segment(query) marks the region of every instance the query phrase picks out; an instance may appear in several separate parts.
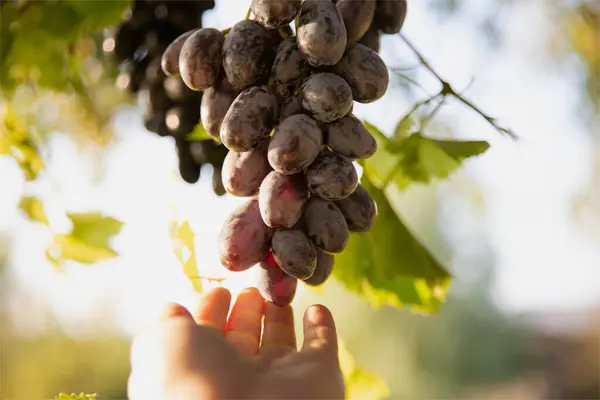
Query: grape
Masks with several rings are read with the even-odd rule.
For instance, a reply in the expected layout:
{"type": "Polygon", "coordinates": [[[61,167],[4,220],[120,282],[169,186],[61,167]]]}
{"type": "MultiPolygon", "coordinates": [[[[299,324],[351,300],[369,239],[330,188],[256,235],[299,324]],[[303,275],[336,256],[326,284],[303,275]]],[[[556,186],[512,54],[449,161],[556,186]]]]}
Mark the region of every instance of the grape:
{"type": "Polygon", "coordinates": [[[243,197],[253,196],[256,195],[263,180],[268,174],[272,170],[267,158],[267,153],[269,141],[265,139],[258,147],[250,151],[241,153],[230,151],[225,158],[222,173],[222,178],[226,191],[234,196],[243,197]]]}
{"type": "Polygon", "coordinates": [[[176,148],[178,156],[179,164],[179,169],[180,175],[185,182],[192,184],[198,181],[200,176],[200,167],[196,163],[191,152],[190,147],[190,142],[183,140],[176,140],[176,148]]]}
{"type": "Polygon", "coordinates": [[[317,158],[306,171],[306,180],[310,192],[326,200],[336,201],[346,198],[356,189],[358,182],[358,175],[351,161],[339,154],[329,151],[322,151],[317,158]]]}
{"type": "Polygon", "coordinates": [[[221,262],[224,267],[231,271],[242,271],[247,269],[261,261],[267,256],[273,232],[271,228],[267,227],[262,220],[257,199],[250,199],[239,207],[227,218],[219,235],[219,250],[221,262]]]}
{"type": "Polygon", "coordinates": [[[276,56],[271,69],[270,80],[269,86],[271,87],[275,95],[282,99],[292,96],[300,81],[309,74],[310,68],[300,52],[294,39],[286,39],[279,44],[276,56]]]}
{"type": "Polygon", "coordinates": [[[289,117],[297,114],[301,114],[305,113],[297,97],[292,96],[282,101],[280,105],[279,116],[279,123],[280,123],[289,117]]]}
{"type": "Polygon", "coordinates": [[[337,7],[343,19],[347,32],[347,38],[348,42],[353,42],[361,38],[369,28],[372,22],[375,12],[376,4],[376,0],[337,0],[337,7]]]}
{"type": "Polygon", "coordinates": [[[315,246],[303,232],[298,230],[283,230],[275,232],[272,241],[272,252],[276,263],[283,271],[297,279],[305,280],[312,276],[316,267],[317,257],[315,246]]]}
{"type": "Polygon", "coordinates": [[[154,113],[144,117],[144,126],[148,131],[156,133],[160,136],[169,136],[169,131],[166,125],[165,118],[165,113],[154,113]]]}
{"type": "Polygon", "coordinates": [[[183,138],[186,134],[192,131],[197,123],[199,118],[199,109],[196,104],[192,103],[172,108],[166,113],[165,121],[171,135],[175,137],[179,137],[183,138]]]}
{"type": "Polygon", "coordinates": [[[225,76],[219,83],[205,90],[203,95],[201,105],[201,120],[206,131],[215,138],[219,139],[221,125],[224,118],[231,105],[240,92],[235,90],[227,80],[225,76]]]}
{"type": "Polygon", "coordinates": [[[179,74],[179,60],[181,51],[184,44],[191,35],[197,31],[197,29],[193,29],[182,34],[170,44],[166,49],[162,56],[161,61],[161,67],[163,71],[166,75],[174,75],[179,74]]]}
{"type": "Polygon", "coordinates": [[[315,197],[312,197],[309,201],[305,209],[304,218],[304,222],[308,236],[317,247],[329,253],[340,253],[346,247],[349,237],[349,232],[347,224],[343,215],[336,205],[332,202],[315,197]]]}
{"type": "Polygon", "coordinates": [[[399,33],[404,23],[407,11],[407,0],[378,0],[374,18],[374,23],[384,34],[392,34],[399,33]]]}
{"type": "Polygon", "coordinates": [[[347,198],[337,202],[336,204],[344,216],[346,220],[349,230],[353,232],[366,232],[370,230],[374,223],[377,215],[377,206],[375,202],[368,192],[359,184],[354,192],[347,198]]]}
{"type": "Polygon", "coordinates": [[[269,29],[274,29],[282,27],[289,24],[297,15],[301,7],[301,0],[252,0],[251,6],[251,10],[258,22],[265,27],[269,29]]]}
{"type": "Polygon", "coordinates": [[[283,121],[277,128],[271,139],[268,149],[268,160],[273,169],[283,174],[294,174],[303,171],[314,161],[322,147],[322,131],[314,120],[308,116],[302,114],[298,114],[290,117],[283,121]]]}
{"type": "Polygon", "coordinates": [[[197,99],[198,93],[188,88],[186,84],[183,82],[179,76],[170,76],[165,78],[163,82],[163,87],[166,93],[172,100],[177,101],[184,102],[197,99]]]}
{"type": "Polygon", "coordinates": [[[265,138],[269,136],[277,120],[278,114],[278,106],[276,97],[264,86],[253,86],[241,92],[231,105],[225,116],[221,125],[220,134],[220,138],[222,142],[229,150],[241,152],[250,150],[256,147],[265,138]]]}
{"type": "Polygon", "coordinates": [[[218,165],[214,165],[213,168],[212,182],[213,192],[218,196],[222,196],[227,193],[223,183],[222,176],[222,167],[218,165]]]}
{"type": "Polygon", "coordinates": [[[221,67],[221,53],[225,39],[223,33],[216,29],[212,28],[202,28],[197,30],[186,40],[181,49],[179,60],[179,71],[183,80],[190,89],[198,91],[202,91],[213,85],[217,79],[217,75],[221,67]]]}
{"type": "Polygon", "coordinates": [[[297,42],[300,50],[309,63],[316,67],[335,65],[342,58],[347,42],[347,32],[341,15],[333,2],[320,0],[305,0],[298,19],[297,36],[297,42]]]}
{"type": "Polygon", "coordinates": [[[259,82],[268,75],[275,53],[275,43],[271,33],[257,22],[250,20],[242,20],[234,25],[225,40],[223,47],[223,66],[228,80],[236,89],[244,89],[259,82]]]}
{"type": "Polygon", "coordinates": [[[311,75],[302,85],[300,93],[300,100],[302,107],[313,115],[316,120],[326,123],[334,121],[346,115],[350,110],[353,103],[352,90],[346,81],[339,76],[332,73],[323,72],[311,75]]]}
{"type": "Polygon", "coordinates": [[[174,103],[163,89],[162,85],[145,85],[137,92],[137,99],[139,106],[143,111],[145,113],[159,113],[164,112],[171,107],[174,103]]]}
{"type": "Polygon", "coordinates": [[[304,282],[307,284],[313,286],[318,286],[324,283],[329,277],[332,271],[334,263],[334,256],[321,250],[322,249],[317,248],[317,263],[313,275],[304,282]]]}
{"type": "Polygon", "coordinates": [[[349,84],[352,89],[352,96],[355,101],[363,103],[370,103],[380,98],[386,93],[389,82],[389,74],[385,63],[377,53],[368,47],[357,43],[349,45],[343,57],[337,65],[333,67],[333,71],[340,76],[349,84]]]}
{"type": "Polygon", "coordinates": [[[375,25],[371,25],[369,29],[358,42],[358,43],[366,46],[378,53],[380,49],[380,44],[382,33],[375,25]]]}
{"type": "Polygon", "coordinates": [[[276,263],[271,252],[265,259],[258,264],[259,270],[258,289],[264,299],[280,307],[285,307],[291,303],[295,296],[297,285],[297,279],[285,273],[276,263]]]}
{"type": "Polygon", "coordinates": [[[259,202],[261,215],[266,225],[275,228],[292,228],[301,218],[304,206],[308,200],[309,195],[302,175],[284,175],[272,170],[265,178],[261,184],[259,190],[259,202]]]}
{"type": "Polygon", "coordinates": [[[327,133],[327,144],[333,151],[342,155],[350,159],[362,159],[370,157],[376,152],[377,147],[377,143],[372,135],[370,134],[361,121],[352,115],[347,115],[341,119],[326,125],[325,129],[327,133]]]}
{"type": "Polygon", "coordinates": [[[117,58],[122,61],[133,57],[135,52],[142,42],[143,38],[130,24],[120,24],[117,28],[112,39],[114,40],[114,53],[117,58]]]}

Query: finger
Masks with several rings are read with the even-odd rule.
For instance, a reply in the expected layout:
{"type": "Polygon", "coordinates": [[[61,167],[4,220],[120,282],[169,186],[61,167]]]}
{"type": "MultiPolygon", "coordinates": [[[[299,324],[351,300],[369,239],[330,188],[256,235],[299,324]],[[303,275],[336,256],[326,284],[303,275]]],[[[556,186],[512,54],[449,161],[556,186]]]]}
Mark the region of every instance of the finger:
{"type": "Polygon", "coordinates": [[[273,304],[274,303],[266,302],[265,309],[264,328],[260,353],[270,358],[276,358],[287,354],[296,350],[296,339],[294,327],[293,310],[291,306],[280,307],[273,304]]]}
{"type": "Polygon", "coordinates": [[[307,309],[304,315],[303,322],[304,339],[302,349],[303,351],[312,349],[317,350],[324,350],[336,357],[338,351],[337,336],[335,324],[332,314],[324,305],[313,305],[307,309]]]}
{"type": "Polygon", "coordinates": [[[222,287],[218,287],[211,290],[205,294],[194,309],[193,312],[193,317],[197,324],[201,325],[214,327],[219,332],[224,333],[227,319],[227,315],[229,311],[231,300],[231,293],[226,289],[222,287]]]}
{"type": "Polygon", "coordinates": [[[167,319],[175,317],[183,317],[192,318],[192,316],[188,310],[183,306],[177,303],[167,303],[164,308],[161,315],[161,319],[167,319]]]}
{"type": "Polygon", "coordinates": [[[251,288],[245,290],[239,294],[233,307],[227,324],[226,333],[226,339],[239,350],[242,354],[256,354],[258,351],[260,340],[262,318],[264,314],[265,301],[256,288],[251,288]]]}

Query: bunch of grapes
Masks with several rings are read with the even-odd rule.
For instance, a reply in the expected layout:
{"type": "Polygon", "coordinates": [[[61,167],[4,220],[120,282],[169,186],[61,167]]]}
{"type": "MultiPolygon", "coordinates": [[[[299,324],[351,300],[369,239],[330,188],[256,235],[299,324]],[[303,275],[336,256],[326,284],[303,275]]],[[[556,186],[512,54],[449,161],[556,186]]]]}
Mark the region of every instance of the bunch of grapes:
{"type": "Polygon", "coordinates": [[[184,138],[200,123],[200,107],[202,94],[188,88],[179,77],[166,75],[161,69],[161,56],[169,44],[183,33],[201,26],[202,13],[215,7],[214,0],[194,1],[136,0],[130,14],[125,22],[106,32],[103,47],[106,53],[111,53],[120,64],[116,84],[137,96],[138,103],[143,110],[145,127],[153,133],[174,138],[179,161],[179,171],[182,179],[191,184],[199,180],[201,168],[205,164],[211,164],[213,168],[213,190],[218,195],[226,194],[221,179],[221,168],[227,152],[226,148],[213,140],[189,141],[184,138]]]}
{"type": "Polygon", "coordinates": [[[231,195],[249,198],[226,219],[219,238],[219,252],[223,266],[232,271],[243,271],[253,266],[260,269],[259,289],[266,299],[280,306],[288,305],[295,296],[298,279],[316,287],[326,281],[331,274],[335,255],[345,249],[351,232],[368,232],[377,216],[377,206],[369,194],[359,183],[354,161],[372,156],[378,144],[359,119],[352,114],[353,102],[372,103],[386,94],[390,76],[384,62],[372,47],[361,43],[372,30],[378,35],[400,29],[407,8],[404,0],[252,0],[250,16],[223,31],[211,28],[193,29],[178,37],[165,51],[162,58],[162,69],[170,76],[178,75],[191,90],[204,92],[200,114],[206,131],[229,150],[222,169],[222,177],[226,191],[231,195]],[[295,20],[295,31],[289,26],[295,20]]]}

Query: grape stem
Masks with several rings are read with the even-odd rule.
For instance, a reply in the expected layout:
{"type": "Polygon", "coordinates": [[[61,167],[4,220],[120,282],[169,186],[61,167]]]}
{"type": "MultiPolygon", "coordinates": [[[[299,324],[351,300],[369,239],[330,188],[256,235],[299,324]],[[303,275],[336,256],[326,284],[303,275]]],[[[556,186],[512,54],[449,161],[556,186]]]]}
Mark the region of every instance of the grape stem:
{"type": "MultiPolygon", "coordinates": [[[[518,140],[518,136],[513,131],[498,124],[495,118],[484,112],[471,101],[455,90],[451,84],[440,76],[440,75],[431,65],[409,39],[400,32],[399,36],[415,55],[423,67],[425,67],[440,83],[443,86],[438,94],[430,98],[428,102],[439,96],[445,98],[448,96],[453,97],[478,114],[488,122],[494,129],[500,133],[508,136],[514,140],[518,140]]],[[[435,114],[443,102],[431,113],[434,114],[435,114]]],[[[433,115],[430,114],[426,120],[430,120],[433,115]]],[[[419,106],[423,105],[423,101],[417,105],[419,106]]]]}

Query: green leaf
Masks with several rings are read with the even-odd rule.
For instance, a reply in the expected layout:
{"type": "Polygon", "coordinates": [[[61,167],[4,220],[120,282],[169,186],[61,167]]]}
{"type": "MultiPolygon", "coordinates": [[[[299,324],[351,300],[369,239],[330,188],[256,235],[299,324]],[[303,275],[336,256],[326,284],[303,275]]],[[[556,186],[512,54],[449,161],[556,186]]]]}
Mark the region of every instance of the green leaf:
{"type": "Polygon", "coordinates": [[[415,125],[415,121],[413,117],[411,112],[402,118],[398,123],[395,128],[393,133],[392,140],[397,141],[401,141],[407,138],[411,132],[415,125]]]}
{"type": "Polygon", "coordinates": [[[190,281],[195,291],[200,292],[202,291],[202,284],[197,263],[194,240],[195,236],[188,222],[187,221],[182,224],[174,223],[171,229],[171,236],[173,240],[175,252],[183,268],[183,271],[190,281]]]}
{"type": "Polygon", "coordinates": [[[368,176],[371,182],[379,188],[383,188],[387,184],[390,175],[392,175],[398,159],[397,155],[388,150],[390,139],[383,134],[379,129],[367,121],[362,122],[375,139],[377,143],[377,150],[375,154],[361,163],[364,169],[364,173],[368,176]]]}
{"type": "Polygon", "coordinates": [[[189,133],[186,137],[186,140],[193,141],[214,140],[215,140],[205,129],[202,122],[198,123],[200,124],[197,124],[193,131],[189,133]]]}
{"type": "Polygon", "coordinates": [[[85,34],[97,31],[116,24],[124,20],[124,14],[134,5],[132,0],[109,1],[103,0],[65,0],[75,10],[76,10],[81,17],[80,26],[81,24],[81,33],[85,34]]]}
{"type": "Polygon", "coordinates": [[[31,181],[36,179],[38,174],[45,166],[45,165],[39,153],[38,147],[34,141],[26,123],[21,119],[18,116],[11,107],[7,104],[3,118],[2,135],[0,135],[0,155],[10,156],[17,162],[24,174],[27,181],[31,181]]]}
{"type": "Polygon", "coordinates": [[[112,237],[119,233],[123,225],[122,222],[111,217],[106,217],[94,212],[88,213],[68,213],[67,215],[71,221],[73,226],[71,233],[65,234],[56,234],[50,247],[46,253],[46,257],[56,265],[60,265],[63,261],[68,260],[74,261],[86,264],[91,264],[117,256],[119,254],[110,247],[109,242],[112,237]]]}
{"type": "Polygon", "coordinates": [[[490,147],[486,141],[462,141],[440,140],[428,138],[419,133],[415,133],[401,143],[398,154],[400,157],[395,170],[395,182],[400,189],[404,189],[414,182],[428,183],[436,179],[442,179],[446,178],[460,167],[465,159],[482,154],[490,147]]]}
{"type": "Polygon", "coordinates": [[[21,199],[19,204],[19,208],[25,212],[26,216],[30,219],[41,223],[45,225],[50,225],[48,220],[44,209],[43,204],[38,198],[25,196],[21,199]]]}
{"type": "Polygon", "coordinates": [[[346,386],[346,397],[349,399],[371,399],[376,400],[388,398],[391,393],[389,386],[382,378],[375,374],[358,367],[352,355],[342,341],[339,341],[338,350],[340,365],[346,386]]]}
{"type": "Polygon", "coordinates": [[[389,305],[400,307],[408,304],[415,311],[427,313],[434,312],[445,299],[446,290],[451,280],[450,275],[429,252],[412,234],[394,211],[383,190],[376,188],[369,180],[367,176],[363,175],[362,184],[378,205],[378,215],[375,224],[367,234],[351,234],[349,243],[344,252],[336,256],[334,271],[334,276],[350,290],[362,296],[374,306],[389,305]]]}

